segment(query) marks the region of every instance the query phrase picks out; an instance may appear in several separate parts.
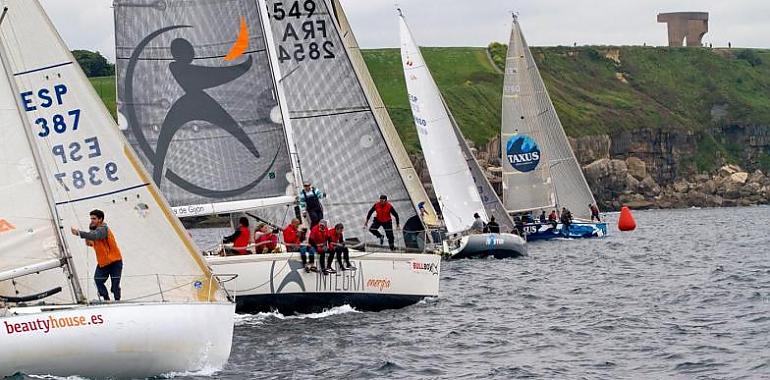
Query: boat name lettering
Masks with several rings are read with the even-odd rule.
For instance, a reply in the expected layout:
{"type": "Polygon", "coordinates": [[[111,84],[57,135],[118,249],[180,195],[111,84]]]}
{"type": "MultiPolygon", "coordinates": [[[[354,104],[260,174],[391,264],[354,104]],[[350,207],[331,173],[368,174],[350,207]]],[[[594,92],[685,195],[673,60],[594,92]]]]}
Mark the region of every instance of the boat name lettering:
{"type": "Polygon", "coordinates": [[[278,45],[278,59],[280,64],[292,60],[299,62],[306,60],[331,59],[336,58],[334,43],[328,39],[328,25],[325,19],[309,19],[316,14],[318,7],[315,0],[304,0],[306,1],[280,2],[274,2],[272,9],[272,18],[279,21],[289,19],[281,35],[281,41],[278,45]],[[291,22],[291,18],[298,20],[303,17],[308,20],[302,21],[297,30],[291,22]],[[323,42],[315,41],[322,38],[323,42]]]}
{"type": "Polygon", "coordinates": [[[365,282],[363,273],[363,269],[359,261],[357,271],[345,271],[332,275],[318,275],[316,283],[316,292],[339,292],[362,291],[365,287],[365,282]]]}
{"type": "Polygon", "coordinates": [[[206,207],[199,205],[188,205],[190,206],[178,207],[173,207],[172,209],[176,216],[194,215],[198,215],[202,214],[206,212],[206,207]]]}
{"type": "Polygon", "coordinates": [[[488,247],[494,247],[504,245],[505,241],[504,239],[498,236],[493,235],[489,235],[486,242],[488,247]]]}
{"type": "Polygon", "coordinates": [[[381,292],[385,289],[390,289],[391,281],[390,279],[369,279],[367,282],[367,288],[372,288],[379,289],[381,292]]]}
{"type": "Polygon", "coordinates": [[[414,261],[412,261],[411,264],[413,270],[420,271],[426,271],[431,273],[435,275],[438,275],[438,265],[435,263],[425,263],[414,261]]]}
{"type": "Polygon", "coordinates": [[[105,322],[102,314],[94,314],[88,318],[84,316],[74,316],[58,318],[50,316],[46,319],[37,319],[25,322],[12,323],[4,322],[5,331],[7,335],[38,331],[46,334],[55,329],[94,325],[100,325],[105,322]]]}

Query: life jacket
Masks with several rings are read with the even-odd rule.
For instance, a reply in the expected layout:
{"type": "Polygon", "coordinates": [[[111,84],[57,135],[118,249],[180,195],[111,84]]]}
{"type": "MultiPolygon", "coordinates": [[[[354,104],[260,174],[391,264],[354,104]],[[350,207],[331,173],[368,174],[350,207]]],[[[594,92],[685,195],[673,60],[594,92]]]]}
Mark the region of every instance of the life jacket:
{"type": "Polygon", "coordinates": [[[309,193],[303,189],[302,191],[305,201],[306,209],[310,211],[318,211],[322,210],[322,206],[318,197],[316,193],[316,189],[313,187],[309,193]]]}
{"type": "Polygon", "coordinates": [[[597,206],[593,205],[590,208],[591,211],[593,215],[597,215],[599,214],[599,210],[597,206]]]}
{"type": "Polygon", "coordinates": [[[337,244],[342,243],[344,238],[343,237],[342,233],[337,233],[336,229],[332,228],[328,229],[327,230],[328,249],[333,250],[337,247],[337,244]]]}
{"type": "Polygon", "coordinates": [[[233,249],[237,250],[241,254],[248,254],[247,248],[249,244],[250,236],[250,231],[248,227],[243,226],[239,226],[239,230],[240,232],[238,236],[233,243],[233,249]]]}
{"type": "Polygon", "coordinates": [[[317,249],[317,250],[322,251],[326,242],[327,238],[327,233],[320,230],[320,223],[312,228],[310,234],[309,239],[309,243],[317,249]]]}
{"type": "Polygon", "coordinates": [[[284,243],[288,245],[298,245],[302,242],[299,237],[297,228],[293,224],[289,224],[283,231],[283,235],[284,243]]]}
{"type": "Polygon", "coordinates": [[[271,233],[267,233],[260,236],[255,243],[257,245],[257,249],[258,253],[265,249],[267,249],[270,251],[274,250],[277,246],[278,242],[278,238],[275,234],[271,233]]]}
{"type": "Polygon", "coordinates": [[[115,262],[122,260],[122,256],[114,236],[109,228],[107,228],[107,237],[106,239],[90,241],[91,246],[95,249],[98,267],[102,268],[115,262]]]}
{"type": "Polygon", "coordinates": [[[376,220],[381,223],[386,223],[392,221],[391,212],[393,208],[392,204],[389,202],[382,203],[377,201],[374,206],[376,214],[375,219],[376,220]]]}

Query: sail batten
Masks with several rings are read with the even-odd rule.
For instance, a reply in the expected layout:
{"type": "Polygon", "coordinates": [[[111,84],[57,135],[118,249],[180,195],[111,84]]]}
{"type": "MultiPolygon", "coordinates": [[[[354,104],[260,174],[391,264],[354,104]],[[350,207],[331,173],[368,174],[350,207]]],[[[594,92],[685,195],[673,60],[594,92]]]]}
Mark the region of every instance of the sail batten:
{"type": "Polygon", "coordinates": [[[596,203],[575,157],[531,52],[521,31],[518,19],[514,16],[506,62],[503,99],[503,117],[501,133],[501,147],[503,167],[503,202],[508,212],[514,213],[559,207],[569,207],[575,217],[589,218],[588,204],[596,203]]]}

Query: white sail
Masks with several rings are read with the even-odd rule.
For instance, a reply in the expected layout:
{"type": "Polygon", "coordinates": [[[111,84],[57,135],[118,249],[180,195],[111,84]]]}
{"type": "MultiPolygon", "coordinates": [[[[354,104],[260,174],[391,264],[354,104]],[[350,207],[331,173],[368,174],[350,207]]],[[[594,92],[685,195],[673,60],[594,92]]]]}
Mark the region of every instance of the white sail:
{"type": "Polygon", "coordinates": [[[503,111],[501,147],[503,167],[503,200],[508,212],[516,212],[566,206],[571,209],[574,216],[584,218],[591,216],[587,205],[595,202],[551,101],[532,55],[522,34],[516,15],[514,18],[506,64],[503,100],[503,111]]]}
{"type": "MultiPolygon", "coordinates": [[[[61,253],[53,218],[35,162],[17,106],[16,97],[11,89],[6,75],[0,75],[0,123],[3,127],[3,137],[0,141],[0,191],[3,195],[0,199],[0,274],[0,290],[0,295],[15,295],[15,291],[11,287],[10,281],[1,281],[15,277],[27,268],[31,270],[42,267],[50,269],[61,266],[60,261],[61,253]]],[[[48,283],[55,283],[59,286],[67,286],[67,281],[62,270],[46,272],[44,276],[49,277],[48,283]]],[[[25,288],[20,284],[19,294],[35,294],[49,289],[34,286],[25,288]]],[[[0,69],[4,68],[0,61],[0,69]]]]}
{"type": "Polygon", "coordinates": [[[464,159],[460,145],[455,133],[447,110],[443,105],[439,90],[432,77],[404,19],[402,14],[400,20],[401,53],[405,77],[412,111],[420,142],[433,185],[440,205],[445,224],[449,233],[455,233],[468,230],[474,221],[473,214],[478,213],[486,220],[486,213],[469,168],[464,159]]]}
{"type": "MultiPolygon", "coordinates": [[[[123,256],[124,266],[121,284],[124,300],[204,301],[223,297],[205,262],[141,165],[120,131],[37,1],[7,0],[8,12],[0,28],[0,46],[6,65],[1,76],[15,93],[18,114],[25,125],[16,123],[15,128],[25,127],[33,131],[31,144],[39,153],[40,176],[50,184],[59,226],[66,231],[64,235],[86,296],[90,299],[97,298],[92,276],[96,263],[94,251],[85,245],[83,240],[70,234],[69,227],[75,226],[82,230],[88,230],[89,211],[100,208],[106,215],[105,221],[115,236],[123,256]]],[[[32,276],[16,279],[15,288],[32,287],[44,289],[62,285],[61,281],[47,284],[32,276]]],[[[1,250],[1,260],[11,259],[14,251],[1,250]]],[[[42,240],[51,240],[49,231],[42,240]]],[[[4,197],[0,203],[5,203],[13,201],[4,197]]],[[[27,198],[26,202],[45,202],[27,198]]],[[[32,215],[40,215],[43,211],[38,210],[32,215]]]]}

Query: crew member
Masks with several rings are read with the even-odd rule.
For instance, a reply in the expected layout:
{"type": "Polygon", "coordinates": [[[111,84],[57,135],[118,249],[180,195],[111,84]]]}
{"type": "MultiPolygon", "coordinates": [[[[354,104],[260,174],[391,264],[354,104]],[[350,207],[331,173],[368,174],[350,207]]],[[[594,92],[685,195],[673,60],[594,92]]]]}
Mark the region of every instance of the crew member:
{"type": "Polygon", "coordinates": [[[280,249],[278,245],[278,241],[277,230],[265,226],[264,231],[255,241],[256,253],[266,254],[269,253],[279,253],[280,249]]]}
{"type": "Polygon", "coordinates": [[[104,212],[100,210],[96,209],[89,213],[90,218],[89,231],[81,231],[74,227],[71,228],[72,234],[86,240],[86,244],[95,250],[97,261],[97,266],[95,270],[94,279],[99,296],[105,301],[109,301],[110,297],[105,284],[108,278],[111,280],[111,291],[115,301],[119,301],[121,297],[120,281],[123,267],[122,256],[111,229],[104,222],[104,212]]]}
{"type": "Polygon", "coordinates": [[[317,270],[314,264],[315,254],[315,248],[308,246],[305,242],[307,235],[307,230],[305,226],[302,226],[299,219],[293,219],[290,224],[285,227],[283,233],[284,243],[286,246],[288,252],[299,252],[305,272],[316,271],[317,270]]]}
{"type": "Polygon", "coordinates": [[[332,264],[334,258],[331,253],[333,252],[336,257],[339,269],[343,271],[356,269],[350,262],[349,255],[349,251],[345,244],[343,233],[344,227],[342,223],[335,225],[335,229],[328,229],[327,233],[328,241],[328,249],[330,254],[327,260],[327,268],[332,268],[332,264]]]}
{"type": "Polygon", "coordinates": [[[396,223],[396,227],[400,228],[399,216],[391,203],[387,201],[387,195],[381,195],[378,202],[374,204],[367,214],[364,226],[367,226],[372,214],[376,213],[375,217],[369,230],[375,237],[379,239],[379,244],[383,246],[384,240],[383,235],[379,232],[379,228],[383,227],[388,240],[390,250],[395,250],[392,220],[394,216],[396,223]]]}
{"type": "Polygon", "coordinates": [[[597,222],[601,222],[599,212],[599,210],[597,206],[593,204],[589,204],[589,208],[591,212],[591,221],[595,220],[593,219],[595,218],[597,222]]]}
{"type": "Polygon", "coordinates": [[[562,222],[564,232],[568,233],[572,222],[572,215],[570,211],[564,207],[563,206],[560,218],[561,224],[562,222]]]}
{"type": "Polygon", "coordinates": [[[545,210],[542,210],[540,215],[539,217],[539,221],[541,224],[545,224],[547,220],[545,210]]]}
{"type": "Polygon", "coordinates": [[[496,220],[494,216],[490,216],[490,222],[488,223],[486,227],[489,233],[500,233],[500,227],[496,220]]]}
{"type": "Polygon", "coordinates": [[[557,227],[559,218],[556,210],[552,210],[548,217],[548,223],[551,224],[552,229],[557,227]]]}
{"type": "Polygon", "coordinates": [[[307,181],[303,183],[303,188],[299,194],[299,199],[300,207],[304,209],[310,221],[311,228],[317,225],[323,218],[323,208],[320,200],[326,196],[325,194],[318,189],[312,186],[311,182],[307,181]]]}
{"type": "Polygon", "coordinates": [[[326,256],[328,237],[327,226],[329,221],[321,220],[318,224],[311,229],[308,240],[309,246],[319,254],[319,260],[323,274],[337,273],[334,269],[326,267],[326,256]]]}
{"type": "Polygon", "coordinates": [[[485,226],[485,222],[483,221],[478,213],[474,213],[473,218],[474,216],[474,221],[471,227],[471,231],[475,233],[482,233],[484,230],[485,226]]]}
{"type": "Polygon", "coordinates": [[[250,240],[249,220],[245,217],[241,217],[239,220],[239,225],[235,230],[233,234],[223,238],[223,243],[226,244],[233,243],[233,248],[225,247],[223,253],[226,255],[244,255],[249,254],[248,247],[250,240]]]}

